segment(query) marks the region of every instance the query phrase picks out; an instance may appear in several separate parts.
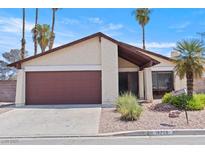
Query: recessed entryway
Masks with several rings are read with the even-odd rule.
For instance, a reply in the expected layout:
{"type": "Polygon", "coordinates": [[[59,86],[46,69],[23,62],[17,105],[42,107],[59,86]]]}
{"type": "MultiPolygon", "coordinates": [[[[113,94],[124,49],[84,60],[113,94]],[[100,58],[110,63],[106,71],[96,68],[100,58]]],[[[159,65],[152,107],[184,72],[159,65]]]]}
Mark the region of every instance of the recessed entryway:
{"type": "Polygon", "coordinates": [[[137,96],[138,96],[138,84],[139,86],[138,82],[139,84],[138,77],[138,72],[119,72],[119,92],[120,94],[126,92],[131,92],[137,96]]]}

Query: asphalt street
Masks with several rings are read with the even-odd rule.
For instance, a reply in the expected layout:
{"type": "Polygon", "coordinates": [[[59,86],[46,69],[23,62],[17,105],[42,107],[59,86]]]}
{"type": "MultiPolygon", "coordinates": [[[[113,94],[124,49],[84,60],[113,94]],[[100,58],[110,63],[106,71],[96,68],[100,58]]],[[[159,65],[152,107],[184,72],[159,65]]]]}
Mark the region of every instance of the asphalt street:
{"type": "Polygon", "coordinates": [[[133,136],[113,137],[114,136],[108,137],[57,137],[29,138],[0,138],[0,144],[8,145],[12,144],[13,145],[204,145],[205,143],[205,136],[201,135],[196,135],[192,136],[187,136],[138,136],[133,136]]]}

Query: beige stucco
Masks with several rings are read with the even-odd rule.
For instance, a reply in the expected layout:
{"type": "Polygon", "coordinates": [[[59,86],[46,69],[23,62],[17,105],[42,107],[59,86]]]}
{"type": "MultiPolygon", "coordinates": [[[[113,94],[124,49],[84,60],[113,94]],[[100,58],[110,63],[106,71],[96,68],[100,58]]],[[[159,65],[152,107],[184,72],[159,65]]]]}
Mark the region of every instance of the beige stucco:
{"type": "Polygon", "coordinates": [[[154,55],[148,53],[142,52],[143,53],[160,62],[160,64],[158,64],[152,67],[151,68],[152,71],[173,71],[174,73],[174,89],[177,90],[186,88],[186,79],[184,78],[185,79],[180,79],[178,75],[176,75],[175,68],[174,70],[175,65],[174,63],[170,61],[154,55]]]}
{"type": "Polygon", "coordinates": [[[101,76],[102,86],[102,104],[113,104],[118,96],[118,49],[116,44],[104,38],[99,39],[99,36],[80,43],[59,50],[23,63],[22,64],[22,69],[18,72],[16,99],[16,104],[25,105],[25,73],[28,71],[69,71],[76,70],[80,71],[89,70],[101,70],[102,78],[101,76]]]}
{"type": "Polygon", "coordinates": [[[119,90],[118,89],[118,81],[119,83],[118,76],[118,48],[116,44],[106,39],[102,38],[101,39],[101,53],[102,71],[102,102],[104,105],[109,104],[113,104],[115,101],[117,99],[119,90]]]}
{"type": "Polygon", "coordinates": [[[118,57],[118,62],[119,66],[118,64],[119,68],[140,68],[138,66],[120,57],[118,57]]]}
{"type": "Polygon", "coordinates": [[[144,72],[143,71],[139,71],[138,73],[139,77],[139,97],[140,99],[144,99],[144,72]]]}
{"type": "Polygon", "coordinates": [[[17,72],[17,79],[16,92],[15,105],[19,107],[20,106],[26,105],[25,104],[25,73],[23,69],[19,69],[17,72]]]}
{"type": "Polygon", "coordinates": [[[139,51],[142,53],[149,56],[150,57],[160,62],[160,63],[152,67],[153,68],[159,67],[163,67],[168,66],[166,67],[174,66],[174,63],[170,61],[165,59],[158,56],[153,55],[149,53],[139,51]]]}
{"type": "Polygon", "coordinates": [[[175,74],[174,77],[174,86],[175,90],[179,90],[182,89],[187,88],[186,83],[186,78],[185,78],[181,80],[178,75],[175,74]]]}
{"type": "Polygon", "coordinates": [[[153,99],[152,83],[152,73],[151,68],[145,68],[144,71],[144,81],[145,95],[145,99],[149,101],[152,101],[153,99]]]}
{"type": "Polygon", "coordinates": [[[82,64],[83,65],[94,64],[98,65],[101,64],[100,41],[99,43],[99,37],[95,37],[95,38],[90,39],[71,46],[67,47],[64,48],[49,54],[42,56],[26,62],[22,64],[23,69],[24,67],[25,66],[53,66],[72,65],[78,65],[82,64]]]}
{"type": "MultiPolygon", "coordinates": [[[[153,99],[152,86],[152,71],[174,71],[174,64],[168,60],[143,52],[143,54],[146,54],[154,59],[158,60],[161,63],[157,65],[150,68],[146,68],[140,72],[138,66],[122,58],[118,58],[118,46],[111,41],[102,37],[100,40],[98,36],[94,38],[90,39],[79,43],[59,50],[37,58],[22,63],[22,69],[18,70],[17,79],[16,102],[18,106],[25,104],[25,75],[26,71],[69,71],[76,70],[80,71],[87,70],[101,70],[102,72],[101,83],[102,81],[102,103],[106,105],[107,104],[113,104],[118,96],[119,90],[118,83],[119,85],[119,71],[139,71],[139,94],[140,98],[144,98],[151,101],[153,99]]],[[[180,80],[178,76],[175,76],[174,81],[175,90],[181,89],[186,87],[186,79],[180,80]]]]}

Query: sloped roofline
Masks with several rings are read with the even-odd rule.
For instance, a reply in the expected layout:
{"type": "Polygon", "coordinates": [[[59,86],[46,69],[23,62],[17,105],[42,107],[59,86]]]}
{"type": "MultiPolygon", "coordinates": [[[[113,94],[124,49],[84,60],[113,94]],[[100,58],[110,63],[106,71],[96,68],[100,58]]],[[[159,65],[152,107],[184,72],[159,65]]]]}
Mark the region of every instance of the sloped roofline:
{"type": "MultiPolygon", "coordinates": [[[[145,53],[148,53],[152,55],[160,57],[167,60],[171,61],[173,60],[167,57],[153,52],[136,47],[123,42],[120,42],[100,32],[97,33],[93,34],[83,38],[77,40],[60,46],[47,51],[42,53],[36,54],[38,55],[31,56],[22,60],[17,61],[8,65],[8,66],[12,67],[21,68],[21,63],[37,58],[48,54],[51,53],[52,53],[61,49],[74,45],[82,42],[96,37],[103,37],[109,40],[118,45],[123,46],[123,45],[127,47],[134,48],[136,49],[134,50],[139,50],[145,53]]],[[[154,58],[149,57],[152,59],[154,58]]]]}
{"type": "Polygon", "coordinates": [[[132,48],[140,51],[144,53],[147,53],[154,56],[159,57],[166,60],[173,62],[173,59],[170,58],[157,53],[144,49],[131,45],[123,42],[119,42],[119,43],[128,47],[128,48],[132,48]]]}

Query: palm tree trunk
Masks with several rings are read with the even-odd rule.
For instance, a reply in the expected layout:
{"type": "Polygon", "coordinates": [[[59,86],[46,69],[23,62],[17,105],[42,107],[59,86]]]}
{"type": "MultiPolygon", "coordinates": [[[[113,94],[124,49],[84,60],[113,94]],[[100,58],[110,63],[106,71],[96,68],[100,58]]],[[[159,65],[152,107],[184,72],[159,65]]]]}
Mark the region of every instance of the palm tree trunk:
{"type": "Polygon", "coordinates": [[[193,72],[188,72],[186,73],[187,83],[187,92],[189,96],[193,96],[193,72]]]}
{"type": "Polygon", "coordinates": [[[143,37],[142,35],[143,39],[142,37],[143,43],[143,49],[145,49],[145,27],[143,25],[142,27],[143,37]]]}
{"type": "Polygon", "coordinates": [[[50,39],[49,46],[49,50],[53,48],[54,41],[55,37],[54,31],[55,21],[55,14],[56,10],[54,9],[52,9],[53,13],[52,18],[52,27],[50,39]]]}
{"type": "Polygon", "coordinates": [[[38,8],[36,8],[36,13],[35,22],[35,26],[34,39],[34,55],[38,54],[37,53],[37,27],[36,29],[38,22],[38,8]]]}
{"type": "Polygon", "coordinates": [[[25,57],[25,43],[26,45],[25,36],[25,8],[23,8],[22,12],[23,10],[22,14],[23,12],[23,21],[22,25],[23,23],[22,28],[22,34],[21,47],[21,59],[24,59],[25,57]]]}

